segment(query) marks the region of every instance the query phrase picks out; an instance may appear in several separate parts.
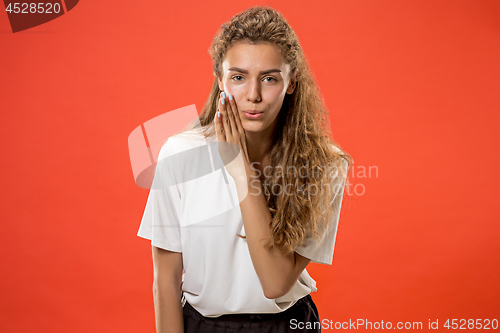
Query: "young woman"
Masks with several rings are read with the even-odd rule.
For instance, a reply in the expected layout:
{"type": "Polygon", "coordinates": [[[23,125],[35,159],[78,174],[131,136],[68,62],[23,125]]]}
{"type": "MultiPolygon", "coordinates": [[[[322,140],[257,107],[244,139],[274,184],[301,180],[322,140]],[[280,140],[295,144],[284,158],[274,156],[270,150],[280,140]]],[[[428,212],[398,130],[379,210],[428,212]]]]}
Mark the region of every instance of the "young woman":
{"type": "Polygon", "coordinates": [[[164,184],[151,189],[138,236],[152,240],[154,275],[153,289],[157,332],[320,332],[319,314],[310,294],[317,290],[315,281],[309,276],[305,267],[311,262],[331,264],[344,186],[352,159],[338,148],[330,139],[328,113],[310,72],[296,35],[281,14],[268,7],[258,6],[239,14],[221,28],[210,49],[215,77],[211,93],[200,115],[198,125],[179,135],[171,137],[161,149],[158,161],[170,161],[156,168],[154,184],[164,184]]]}

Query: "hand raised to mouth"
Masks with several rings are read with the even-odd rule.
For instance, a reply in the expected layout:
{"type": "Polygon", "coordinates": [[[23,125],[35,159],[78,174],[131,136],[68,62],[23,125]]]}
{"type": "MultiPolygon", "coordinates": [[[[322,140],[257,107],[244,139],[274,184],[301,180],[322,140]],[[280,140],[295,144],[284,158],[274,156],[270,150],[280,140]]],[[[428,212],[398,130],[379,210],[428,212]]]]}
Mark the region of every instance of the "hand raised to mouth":
{"type": "Polygon", "coordinates": [[[249,173],[251,162],[249,158],[248,153],[245,131],[242,125],[237,106],[235,101],[231,94],[227,97],[225,92],[222,92],[219,102],[219,112],[216,113],[214,121],[216,129],[218,143],[218,150],[222,160],[229,174],[236,180],[246,181],[249,173]]]}

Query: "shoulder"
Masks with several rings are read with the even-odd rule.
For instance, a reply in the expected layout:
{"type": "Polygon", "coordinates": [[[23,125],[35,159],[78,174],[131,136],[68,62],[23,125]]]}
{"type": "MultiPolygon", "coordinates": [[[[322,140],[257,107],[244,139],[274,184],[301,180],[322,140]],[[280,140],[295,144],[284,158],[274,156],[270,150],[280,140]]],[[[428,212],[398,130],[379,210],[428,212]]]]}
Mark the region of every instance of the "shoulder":
{"type": "Polygon", "coordinates": [[[344,157],[344,152],[334,144],[331,144],[332,150],[336,153],[335,160],[330,163],[329,168],[329,175],[333,184],[335,184],[344,182],[347,176],[347,172],[349,164],[347,158],[344,157]]]}
{"type": "Polygon", "coordinates": [[[344,152],[334,144],[331,144],[331,146],[335,152],[338,152],[341,156],[342,158],[342,163],[344,167],[347,167],[348,165],[349,164],[347,159],[343,156],[342,155],[344,155],[344,152]]]}
{"type": "Polygon", "coordinates": [[[335,152],[341,152],[341,151],[336,145],[332,144],[331,145],[331,146],[335,152]]]}
{"type": "Polygon", "coordinates": [[[344,166],[348,164],[348,163],[347,159],[343,156],[344,154],[344,152],[338,147],[334,144],[331,144],[331,146],[333,150],[335,153],[339,153],[340,157],[342,158],[342,162],[344,166]]]}
{"type": "Polygon", "coordinates": [[[165,140],[163,145],[160,150],[159,155],[159,159],[165,158],[194,148],[198,148],[202,146],[207,145],[207,140],[204,135],[200,128],[195,128],[178,133],[169,137],[165,140]]]}

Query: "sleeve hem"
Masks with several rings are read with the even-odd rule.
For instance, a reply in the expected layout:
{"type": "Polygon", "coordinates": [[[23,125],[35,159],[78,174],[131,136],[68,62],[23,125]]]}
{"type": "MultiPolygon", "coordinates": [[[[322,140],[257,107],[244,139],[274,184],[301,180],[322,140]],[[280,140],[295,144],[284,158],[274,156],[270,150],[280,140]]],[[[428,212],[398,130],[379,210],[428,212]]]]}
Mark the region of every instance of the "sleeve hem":
{"type": "Polygon", "coordinates": [[[298,249],[296,249],[295,252],[311,260],[312,263],[332,265],[333,261],[333,257],[331,258],[311,258],[311,255],[304,253],[298,249]]]}
{"type": "Polygon", "coordinates": [[[151,245],[166,250],[174,252],[182,253],[182,249],[181,246],[165,245],[167,244],[157,242],[153,242],[149,237],[142,235],[138,233],[137,236],[151,241],[151,245]]]}
{"type": "Polygon", "coordinates": [[[332,265],[333,261],[333,257],[331,260],[322,260],[318,261],[314,260],[311,260],[311,262],[319,264],[332,265]]]}

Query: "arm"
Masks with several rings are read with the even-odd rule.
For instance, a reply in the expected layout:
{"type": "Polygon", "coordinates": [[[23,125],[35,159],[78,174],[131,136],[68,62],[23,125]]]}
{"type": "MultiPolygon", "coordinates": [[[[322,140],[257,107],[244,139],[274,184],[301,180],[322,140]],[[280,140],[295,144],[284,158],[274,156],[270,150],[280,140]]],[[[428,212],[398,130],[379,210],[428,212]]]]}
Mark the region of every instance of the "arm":
{"type": "Polygon", "coordinates": [[[291,290],[310,260],[294,252],[286,256],[276,251],[264,248],[265,241],[271,233],[269,225],[272,220],[259,178],[250,167],[251,162],[248,153],[245,135],[236,103],[233,97],[226,104],[225,100],[225,93],[222,93],[219,103],[219,113],[215,116],[214,121],[217,133],[217,138],[220,143],[226,142],[233,143],[233,145],[222,144],[218,146],[219,153],[226,168],[235,181],[246,234],[247,242],[252,262],[264,292],[265,297],[272,299],[281,297],[291,290]],[[234,144],[238,145],[240,149],[236,151],[234,144]],[[249,188],[256,189],[258,191],[249,191],[249,188]],[[233,153],[238,153],[236,160],[233,153]]]}
{"type": "Polygon", "coordinates": [[[265,239],[271,234],[270,223],[272,218],[267,206],[261,183],[254,171],[247,167],[246,174],[249,177],[236,179],[236,183],[238,195],[250,254],[253,264],[262,286],[266,298],[272,299],[281,297],[291,290],[302,272],[311,260],[302,256],[295,252],[285,256],[276,251],[264,248],[265,239]],[[243,201],[240,199],[247,194],[243,201]]]}
{"type": "Polygon", "coordinates": [[[182,263],[182,254],[178,252],[173,252],[152,246],[154,273],[153,292],[157,333],[184,333],[183,311],[181,303],[181,294],[182,272],[183,268],[182,263]]]}

